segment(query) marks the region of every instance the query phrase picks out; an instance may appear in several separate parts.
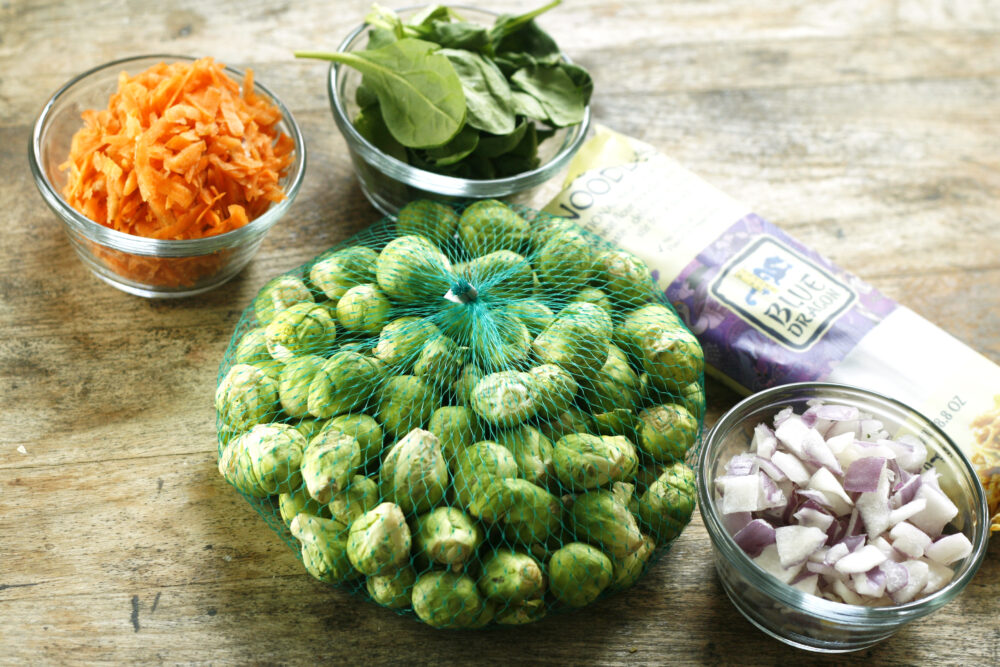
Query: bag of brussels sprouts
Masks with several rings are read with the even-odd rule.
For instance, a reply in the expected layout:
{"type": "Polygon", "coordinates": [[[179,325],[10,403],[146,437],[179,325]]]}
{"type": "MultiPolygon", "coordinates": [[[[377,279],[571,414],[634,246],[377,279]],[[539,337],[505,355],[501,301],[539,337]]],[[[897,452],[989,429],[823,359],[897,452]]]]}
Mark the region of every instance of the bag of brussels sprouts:
{"type": "Polygon", "coordinates": [[[264,286],[240,320],[221,366],[215,400],[218,418],[220,472],[300,554],[308,573],[437,627],[463,628],[532,622],[558,610],[579,607],[633,584],[684,529],[695,506],[694,472],[685,462],[698,440],[704,409],[703,358],[698,342],[658,293],[645,264],[566,220],[489,200],[456,207],[421,201],[264,286]]]}

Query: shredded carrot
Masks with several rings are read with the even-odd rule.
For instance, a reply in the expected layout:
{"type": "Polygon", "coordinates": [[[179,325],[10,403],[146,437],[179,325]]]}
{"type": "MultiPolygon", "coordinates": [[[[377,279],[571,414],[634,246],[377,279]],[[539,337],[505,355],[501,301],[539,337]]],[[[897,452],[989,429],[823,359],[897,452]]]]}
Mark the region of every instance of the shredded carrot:
{"type": "MultiPolygon", "coordinates": [[[[117,92],[111,95],[107,109],[83,111],[84,126],[73,136],[69,158],[61,167],[69,173],[63,193],[69,204],[98,223],[121,232],[163,240],[198,239],[231,231],[249,223],[286,197],[280,183],[292,160],[293,140],[275,127],[282,117],[278,108],[253,92],[253,72],[247,69],[243,89],[210,57],[191,62],[161,63],[133,77],[120,73],[117,92]]],[[[144,281],[151,278],[183,286],[204,275],[196,263],[171,261],[163,271],[156,259],[131,256],[129,261],[109,262],[110,268],[130,278],[144,281]]],[[[218,264],[217,254],[205,257],[218,264]]]]}

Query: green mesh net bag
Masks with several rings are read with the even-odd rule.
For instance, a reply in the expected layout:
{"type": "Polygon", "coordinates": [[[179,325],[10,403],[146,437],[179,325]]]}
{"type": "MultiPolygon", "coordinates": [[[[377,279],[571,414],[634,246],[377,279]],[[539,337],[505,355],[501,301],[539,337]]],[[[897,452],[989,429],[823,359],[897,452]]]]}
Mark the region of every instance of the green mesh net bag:
{"type": "Polygon", "coordinates": [[[265,286],[242,316],[220,368],[216,397],[220,472],[300,554],[308,573],[437,627],[466,628],[532,622],[558,610],[580,607],[633,584],[688,524],[695,504],[694,471],[684,462],[698,440],[704,408],[703,359],[699,344],[656,289],[645,264],[566,220],[490,200],[453,208],[427,201],[412,202],[393,221],[388,219],[265,286]]]}

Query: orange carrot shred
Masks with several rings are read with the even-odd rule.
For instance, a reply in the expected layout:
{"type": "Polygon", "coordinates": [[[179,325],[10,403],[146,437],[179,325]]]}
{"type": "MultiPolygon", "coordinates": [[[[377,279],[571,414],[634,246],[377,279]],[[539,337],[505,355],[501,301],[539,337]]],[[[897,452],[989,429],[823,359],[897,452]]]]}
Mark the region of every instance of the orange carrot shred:
{"type": "MultiPolygon", "coordinates": [[[[82,112],[83,125],[73,137],[70,153],[62,168],[68,172],[63,193],[69,204],[98,223],[121,232],[165,240],[196,239],[223,233],[242,227],[286,197],[280,182],[292,162],[293,140],[275,127],[282,117],[278,108],[253,92],[253,71],[246,70],[243,89],[210,57],[190,62],[160,63],[133,77],[122,71],[106,109],[82,112]]],[[[110,251],[104,254],[108,266],[126,277],[168,285],[189,285],[213,268],[193,261],[201,258],[148,258],[110,251]]],[[[218,269],[219,256],[205,256],[218,269]]]]}

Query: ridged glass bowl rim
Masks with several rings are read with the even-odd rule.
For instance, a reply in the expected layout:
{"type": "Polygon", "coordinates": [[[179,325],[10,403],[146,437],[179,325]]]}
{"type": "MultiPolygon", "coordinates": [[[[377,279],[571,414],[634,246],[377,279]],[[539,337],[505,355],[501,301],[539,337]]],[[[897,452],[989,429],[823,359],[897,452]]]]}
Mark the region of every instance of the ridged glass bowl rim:
{"type": "MultiPolygon", "coordinates": [[[[290,111],[272,91],[255,79],[254,90],[268,97],[280,110],[284,124],[294,143],[294,158],[289,168],[285,199],[269,207],[265,213],[236,230],[200,239],[176,240],[159,240],[124,233],[104,226],[84,216],[65,201],[53,185],[41,163],[43,133],[53,111],[76,86],[97,74],[147,61],[152,65],[162,61],[196,61],[192,56],[168,54],[147,54],[118,59],[92,68],[71,79],[57,90],[46,102],[35,123],[29,143],[29,163],[37,187],[48,205],[71,227],[90,240],[113,249],[134,254],[163,257],[181,257],[205,255],[223,249],[236,247],[264,232],[284,215],[293,202],[302,183],[306,165],[305,143],[299,127],[290,111]]],[[[242,71],[226,66],[224,70],[242,84],[245,75],[242,71]]]]}
{"type": "MultiPolygon", "coordinates": [[[[545,182],[570,161],[586,138],[591,119],[591,104],[585,107],[583,120],[577,125],[570,127],[560,150],[547,162],[534,169],[507,177],[494,179],[464,179],[419,169],[385,154],[361,136],[348,116],[338,89],[339,63],[330,63],[327,80],[329,100],[336,123],[351,147],[365,160],[387,176],[422,190],[448,196],[480,198],[505,196],[531,188],[545,182]]],[[[362,23],[350,32],[337,48],[337,52],[346,52],[368,27],[367,23],[362,23]]],[[[496,12],[473,6],[448,4],[447,6],[456,10],[498,16],[496,12]]],[[[400,13],[416,11],[427,5],[416,5],[396,9],[400,13]]],[[[561,51],[562,58],[569,64],[573,61],[561,51]]]]}
{"type": "Polygon", "coordinates": [[[698,491],[700,512],[714,547],[727,562],[738,571],[743,580],[778,602],[814,617],[846,625],[869,626],[891,626],[926,615],[948,602],[962,591],[976,573],[987,551],[989,531],[988,509],[985,492],[968,458],[947,434],[920,413],[902,402],[872,391],[844,384],[823,382],[799,382],[770,388],[747,397],[724,414],[707,435],[698,459],[698,491]],[[935,593],[901,605],[870,607],[840,603],[808,594],[780,581],[753,563],[736,543],[724,526],[716,510],[713,490],[708,488],[709,470],[716,465],[717,451],[725,435],[742,423],[759,408],[791,399],[801,401],[807,398],[834,400],[839,396],[865,402],[873,411],[885,406],[905,413],[908,418],[907,424],[928,432],[954,457],[973,496],[971,501],[977,521],[972,539],[973,549],[952,581],[935,593]]]}

